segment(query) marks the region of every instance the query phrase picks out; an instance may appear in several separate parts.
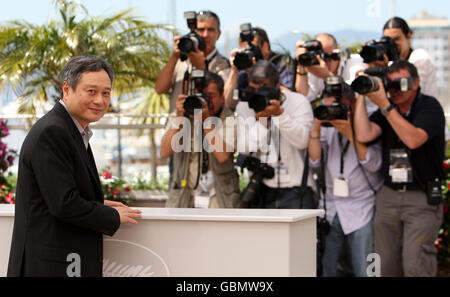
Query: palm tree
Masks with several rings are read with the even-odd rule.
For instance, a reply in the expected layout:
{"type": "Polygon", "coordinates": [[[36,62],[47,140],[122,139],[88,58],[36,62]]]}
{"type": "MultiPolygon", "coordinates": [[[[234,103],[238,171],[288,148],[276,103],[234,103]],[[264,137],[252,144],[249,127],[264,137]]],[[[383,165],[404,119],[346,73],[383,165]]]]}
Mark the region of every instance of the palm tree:
{"type": "MultiPolygon", "coordinates": [[[[114,94],[118,98],[141,94],[137,90],[146,90],[146,94],[152,94],[152,89],[158,73],[169,57],[170,49],[167,42],[158,35],[162,33],[173,33],[169,26],[152,24],[142,19],[130,15],[131,10],[126,10],[108,17],[91,17],[83,5],[69,0],[52,0],[59,12],[60,19],[39,26],[23,21],[11,21],[0,27],[0,92],[11,89],[18,98],[19,102],[19,113],[35,114],[37,102],[57,101],[61,93],[61,82],[59,78],[59,73],[67,62],[73,57],[78,55],[89,54],[100,56],[110,63],[115,71],[114,94]]],[[[148,96],[142,96],[141,105],[153,104],[148,96]]],[[[167,101],[167,97],[159,97],[160,104],[167,101]]],[[[153,110],[143,109],[147,113],[153,110]]]]}
{"type": "Polygon", "coordinates": [[[137,87],[150,85],[156,79],[161,67],[168,58],[170,51],[167,42],[158,37],[158,33],[171,30],[166,26],[151,24],[136,17],[130,16],[130,10],[123,11],[109,17],[91,17],[83,5],[67,0],[54,0],[55,5],[59,9],[60,19],[41,26],[34,25],[24,21],[11,21],[5,26],[0,27],[0,92],[6,87],[11,87],[14,92],[21,100],[20,112],[34,113],[34,103],[39,100],[46,101],[59,99],[61,83],[59,79],[59,72],[66,63],[74,56],[85,54],[90,54],[101,56],[111,64],[115,70],[115,83],[114,88],[118,97],[128,93],[133,93],[137,87]],[[82,18],[78,20],[77,10],[83,10],[82,18]]]}

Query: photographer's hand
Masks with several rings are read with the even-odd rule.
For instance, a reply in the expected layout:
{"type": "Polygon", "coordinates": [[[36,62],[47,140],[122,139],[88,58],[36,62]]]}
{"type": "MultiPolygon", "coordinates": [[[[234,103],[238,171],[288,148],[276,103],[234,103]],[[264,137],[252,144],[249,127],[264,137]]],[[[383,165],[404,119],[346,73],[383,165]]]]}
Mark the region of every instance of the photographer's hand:
{"type": "Polygon", "coordinates": [[[184,107],[184,103],[187,97],[187,95],[182,94],[180,95],[179,95],[177,100],[176,102],[176,106],[177,116],[181,116],[180,117],[184,116],[185,111],[184,107]]]}
{"type": "Polygon", "coordinates": [[[206,69],[205,58],[204,52],[199,50],[198,47],[194,48],[196,49],[188,54],[187,55],[189,60],[193,66],[194,67],[200,69],[206,69]]]}
{"type": "Polygon", "coordinates": [[[307,67],[306,67],[308,71],[309,72],[318,77],[324,80],[326,80],[327,77],[330,76],[334,75],[329,69],[326,63],[320,56],[321,55],[317,55],[317,60],[319,61],[319,65],[315,65],[307,67]]]}
{"type": "Polygon", "coordinates": [[[181,54],[179,47],[178,47],[180,39],[183,37],[179,35],[177,36],[175,36],[174,39],[173,49],[172,56],[177,59],[179,59],[181,54]]]}
{"type": "Polygon", "coordinates": [[[377,80],[379,87],[377,91],[370,93],[366,95],[370,100],[371,101],[381,109],[383,109],[387,108],[390,104],[390,103],[387,97],[385,88],[384,87],[383,83],[380,78],[374,76],[373,78],[377,80]]]}
{"type": "Polygon", "coordinates": [[[270,103],[270,105],[266,106],[266,108],[262,111],[255,114],[256,119],[259,120],[259,118],[269,118],[273,116],[281,116],[279,115],[283,114],[284,110],[281,106],[281,102],[278,100],[274,99],[269,101],[270,103]]]}

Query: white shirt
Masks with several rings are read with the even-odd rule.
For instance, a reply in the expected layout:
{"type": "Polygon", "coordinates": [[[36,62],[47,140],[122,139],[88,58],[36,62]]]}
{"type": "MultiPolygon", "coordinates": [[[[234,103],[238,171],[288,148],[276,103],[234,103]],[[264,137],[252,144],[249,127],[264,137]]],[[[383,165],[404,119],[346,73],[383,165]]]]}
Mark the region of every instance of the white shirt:
{"type": "MultiPolygon", "coordinates": [[[[268,161],[267,163],[275,169],[275,176],[271,179],[264,179],[263,182],[269,187],[274,188],[278,188],[278,177],[280,174],[280,188],[288,188],[300,185],[304,166],[304,149],[308,146],[309,135],[313,122],[313,115],[311,106],[309,102],[303,95],[288,91],[282,91],[286,98],[282,104],[284,111],[282,115],[275,117],[271,119],[280,132],[279,144],[282,167],[279,175],[278,148],[275,146],[274,141],[270,141],[270,148],[267,153],[258,152],[254,156],[259,158],[263,162],[268,161]]],[[[269,129],[260,122],[255,120],[255,113],[253,109],[250,109],[247,102],[239,102],[236,108],[239,123],[240,118],[249,123],[247,134],[242,124],[238,126],[238,147],[240,153],[247,154],[255,148],[261,149],[269,143],[269,129]],[[245,151],[241,151],[242,146],[239,142],[243,141],[244,135],[248,135],[248,146],[245,151]]],[[[308,183],[311,187],[314,183],[310,173],[308,183]]]]}
{"type": "Polygon", "coordinates": [[[420,82],[421,92],[426,95],[434,97],[438,100],[438,90],[436,84],[436,79],[435,68],[428,53],[423,49],[415,49],[411,54],[408,61],[413,64],[414,64],[418,71],[420,82]]]}

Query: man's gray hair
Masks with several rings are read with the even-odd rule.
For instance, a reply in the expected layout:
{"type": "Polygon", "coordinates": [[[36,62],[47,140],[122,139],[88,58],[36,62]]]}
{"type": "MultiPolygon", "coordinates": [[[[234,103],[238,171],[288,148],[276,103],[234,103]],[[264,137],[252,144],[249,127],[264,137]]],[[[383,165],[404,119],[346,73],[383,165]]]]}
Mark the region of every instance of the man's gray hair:
{"type": "Polygon", "coordinates": [[[64,67],[61,73],[61,77],[62,83],[66,82],[75,90],[81,78],[81,75],[85,72],[94,72],[102,70],[106,71],[111,81],[111,85],[113,84],[114,74],[112,67],[106,61],[99,57],[91,55],[85,55],[83,56],[77,56],[71,59],[64,67]]]}
{"type": "Polygon", "coordinates": [[[259,84],[264,83],[265,79],[269,79],[270,86],[275,87],[279,82],[279,74],[278,70],[274,64],[268,61],[264,60],[259,60],[251,67],[248,76],[250,81],[254,83],[259,84]]]}

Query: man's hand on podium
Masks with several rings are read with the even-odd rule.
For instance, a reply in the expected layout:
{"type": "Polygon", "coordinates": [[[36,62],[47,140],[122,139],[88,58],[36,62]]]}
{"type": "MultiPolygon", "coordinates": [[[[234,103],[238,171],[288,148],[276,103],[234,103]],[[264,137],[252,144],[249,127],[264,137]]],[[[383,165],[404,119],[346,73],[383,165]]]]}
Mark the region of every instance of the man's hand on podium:
{"type": "Polygon", "coordinates": [[[117,202],[108,200],[104,200],[104,204],[113,208],[117,210],[119,214],[120,218],[120,223],[126,223],[137,224],[136,218],[141,218],[141,212],[140,210],[132,209],[120,202],[117,202]]]}

